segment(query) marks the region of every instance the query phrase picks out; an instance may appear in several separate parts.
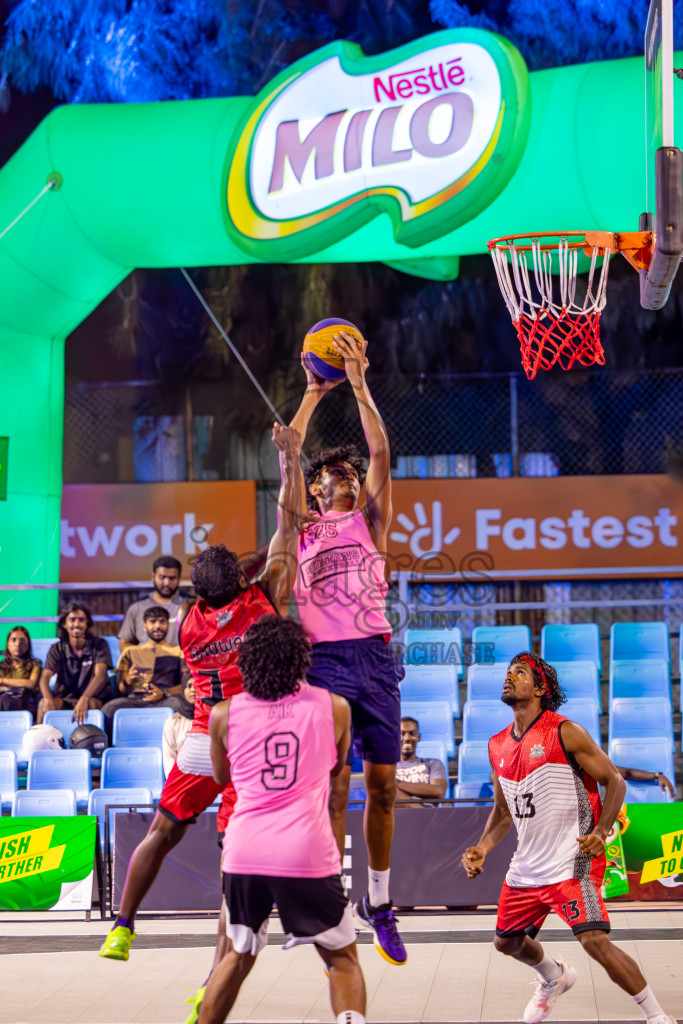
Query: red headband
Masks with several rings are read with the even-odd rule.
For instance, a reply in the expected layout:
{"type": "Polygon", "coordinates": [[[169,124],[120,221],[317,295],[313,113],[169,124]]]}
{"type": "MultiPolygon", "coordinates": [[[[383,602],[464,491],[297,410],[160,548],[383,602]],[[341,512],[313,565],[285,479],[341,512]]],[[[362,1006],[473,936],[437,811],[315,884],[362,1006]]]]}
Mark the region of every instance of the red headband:
{"type": "Polygon", "coordinates": [[[531,667],[533,671],[539,675],[545,686],[545,692],[547,696],[550,696],[550,686],[546,677],[545,671],[541,663],[531,656],[523,655],[517,659],[526,662],[531,667]]]}

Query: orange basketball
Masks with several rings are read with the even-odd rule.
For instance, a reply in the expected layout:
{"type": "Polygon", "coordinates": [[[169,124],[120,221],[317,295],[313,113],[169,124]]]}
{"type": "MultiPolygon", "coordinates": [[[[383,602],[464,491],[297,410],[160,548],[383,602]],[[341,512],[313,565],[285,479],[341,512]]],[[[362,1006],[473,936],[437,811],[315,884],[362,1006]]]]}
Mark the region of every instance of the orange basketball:
{"type": "Polygon", "coordinates": [[[308,332],[304,340],[303,351],[305,365],[318,377],[330,381],[339,381],[345,378],[344,360],[333,346],[334,335],[342,331],[351,335],[358,339],[359,350],[363,339],[362,332],[353,324],[345,320],[337,318],[329,318],[316,323],[308,332]]]}

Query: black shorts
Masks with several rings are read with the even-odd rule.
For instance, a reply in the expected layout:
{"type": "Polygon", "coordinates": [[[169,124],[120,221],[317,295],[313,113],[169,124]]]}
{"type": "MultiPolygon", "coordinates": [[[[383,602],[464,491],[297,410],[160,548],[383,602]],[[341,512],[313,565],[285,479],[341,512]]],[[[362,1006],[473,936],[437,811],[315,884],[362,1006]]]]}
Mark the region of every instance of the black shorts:
{"type": "Polygon", "coordinates": [[[344,893],[340,876],[312,878],[236,874],[223,873],[223,888],[227,911],[227,933],[237,952],[255,955],[266,945],[268,918],[275,904],[287,938],[285,948],[304,943],[315,943],[331,950],[341,949],[355,941],[355,930],[350,906],[344,893]]]}
{"type": "Polygon", "coordinates": [[[307,682],[326,689],[345,698],[352,709],[353,741],[346,763],[351,764],[355,755],[373,764],[396,764],[400,759],[400,696],[399,683],[406,673],[395,650],[380,635],[351,640],[314,643],[312,650],[312,663],[306,675],[307,682]]]}

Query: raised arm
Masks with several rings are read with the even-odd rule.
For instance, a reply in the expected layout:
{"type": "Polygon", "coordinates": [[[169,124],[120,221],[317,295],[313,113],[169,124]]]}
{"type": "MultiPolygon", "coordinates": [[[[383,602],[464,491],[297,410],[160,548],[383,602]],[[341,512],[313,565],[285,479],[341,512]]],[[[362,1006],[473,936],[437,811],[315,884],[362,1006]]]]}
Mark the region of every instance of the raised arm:
{"type": "MultiPolygon", "coordinates": [[[[300,436],[302,447],[305,442],[308,427],[313,413],[326,393],[338,384],[338,381],[327,381],[315,376],[306,365],[302,358],[302,364],[306,377],[306,390],[298,409],[289,426],[297,431],[300,436]]],[[[298,485],[299,493],[298,507],[301,514],[306,514],[308,509],[307,500],[307,492],[303,472],[299,463],[298,485]]]]}
{"type": "Polygon", "coordinates": [[[297,542],[299,526],[300,465],[301,436],[294,427],[282,427],[276,423],[273,429],[272,439],[280,454],[281,485],[278,500],[278,527],[270,542],[266,565],[260,579],[271,600],[281,614],[286,615],[297,569],[297,542]]]}
{"type": "Polygon", "coordinates": [[[380,551],[385,551],[388,531],[392,516],[390,463],[390,446],[385,425],[375,404],[365,379],[368,362],[366,355],[367,341],[363,341],[360,350],[355,339],[345,332],[340,332],[332,343],[344,359],[347,377],[352,387],[358,405],[361,422],[369,451],[370,461],[365,484],[366,490],[366,515],[373,540],[380,551]]]}
{"type": "Polygon", "coordinates": [[[577,836],[580,850],[591,856],[602,856],[605,852],[605,843],[623,803],[626,787],[621,775],[616,767],[583,727],[567,719],[560,724],[560,735],[565,751],[572,756],[583,770],[605,788],[605,795],[601,815],[590,834],[577,836]]]}

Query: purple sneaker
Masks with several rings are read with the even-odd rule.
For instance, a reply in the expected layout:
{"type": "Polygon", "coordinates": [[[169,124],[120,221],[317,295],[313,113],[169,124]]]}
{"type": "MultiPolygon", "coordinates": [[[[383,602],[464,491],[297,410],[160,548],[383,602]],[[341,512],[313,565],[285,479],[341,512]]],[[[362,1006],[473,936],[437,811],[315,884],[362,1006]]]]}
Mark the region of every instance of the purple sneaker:
{"type": "Polygon", "coordinates": [[[353,905],[353,914],[361,925],[370,929],[374,932],[374,944],[381,956],[393,965],[404,965],[407,960],[407,955],[404,945],[397,928],[397,920],[394,915],[390,903],[375,908],[370,904],[367,893],[353,905]]]}

